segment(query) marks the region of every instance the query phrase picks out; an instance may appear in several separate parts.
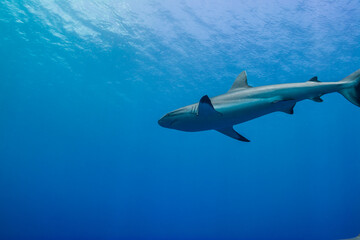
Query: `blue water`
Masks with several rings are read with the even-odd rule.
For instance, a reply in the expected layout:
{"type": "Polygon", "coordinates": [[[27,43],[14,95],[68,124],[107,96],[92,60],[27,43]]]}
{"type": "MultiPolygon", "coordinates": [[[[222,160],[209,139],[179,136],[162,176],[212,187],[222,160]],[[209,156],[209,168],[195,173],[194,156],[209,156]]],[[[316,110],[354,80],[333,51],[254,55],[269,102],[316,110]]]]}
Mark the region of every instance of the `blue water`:
{"type": "Polygon", "coordinates": [[[294,115],[275,113],[239,125],[234,128],[253,142],[249,143],[238,142],[214,131],[189,133],[162,128],[156,122],[164,114],[182,106],[197,102],[205,93],[212,97],[226,92],[241,71],[247,70],[249,85],[256,86],[279,83],[304,82],[316,75],[320,81],[338,81],[360,68],[360,4],[358,0],[328,1],[251,0],[245,1],[195,1],[185,0],[163,1],[144,1],[31,0],[25,1],[1,0],[0,8],[0,239],[267,239],[333,239],[352,238],[360,233],[360,109],[336,93],[323,96],[324,102],[303,101],[296,106],[294,115]]]}

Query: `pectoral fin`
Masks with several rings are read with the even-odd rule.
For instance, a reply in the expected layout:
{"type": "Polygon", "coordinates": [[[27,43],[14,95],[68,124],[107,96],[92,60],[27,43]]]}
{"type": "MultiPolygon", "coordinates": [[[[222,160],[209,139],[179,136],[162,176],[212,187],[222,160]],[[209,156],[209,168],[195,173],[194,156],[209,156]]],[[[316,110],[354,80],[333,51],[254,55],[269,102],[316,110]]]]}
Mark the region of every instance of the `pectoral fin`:
{"type": "Polygon", "coordinates": [[[231,126],[221,129],[217,129],[215,130],[223,134],[240,141],[246,142],[250,142],[250,140],[249,140],[238,133],[233,129],[233,126],[231,126]]]}

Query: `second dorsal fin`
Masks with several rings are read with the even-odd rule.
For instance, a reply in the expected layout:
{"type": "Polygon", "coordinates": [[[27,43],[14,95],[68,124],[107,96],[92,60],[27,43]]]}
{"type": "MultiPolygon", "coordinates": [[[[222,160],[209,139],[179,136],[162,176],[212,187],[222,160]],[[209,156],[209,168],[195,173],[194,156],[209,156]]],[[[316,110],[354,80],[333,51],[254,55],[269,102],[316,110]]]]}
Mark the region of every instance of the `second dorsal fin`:
{"type": "Polygon", "coordinates": [[[241,72],[235,80],[232,86],[229,91],[231,91],[238,90],[242,88],[247,88],[252,87],[248,85],[247,80],[247,76],[246,71],[242,71],[244,72],[241,72]]]}
{"type": "Polygon", "coordinates": [[[312,82],[320,82],[317,77],[318,76],[314,76],[314,77],[307,81],[312,82]]]}

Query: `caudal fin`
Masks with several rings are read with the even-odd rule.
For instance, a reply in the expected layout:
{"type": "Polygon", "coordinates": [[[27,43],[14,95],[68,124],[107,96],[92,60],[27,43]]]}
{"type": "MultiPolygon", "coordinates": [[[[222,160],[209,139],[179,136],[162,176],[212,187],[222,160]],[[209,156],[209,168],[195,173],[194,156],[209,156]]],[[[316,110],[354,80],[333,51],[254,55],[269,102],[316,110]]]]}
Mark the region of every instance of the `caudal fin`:
{"type": "Polygon", "coordinates": [[[353,73],[342,80],[340,81],[342,82],[347,83],[343,89],[339,91],[344,97],[352,103],[360,107],[360,69],[353,73]]]}

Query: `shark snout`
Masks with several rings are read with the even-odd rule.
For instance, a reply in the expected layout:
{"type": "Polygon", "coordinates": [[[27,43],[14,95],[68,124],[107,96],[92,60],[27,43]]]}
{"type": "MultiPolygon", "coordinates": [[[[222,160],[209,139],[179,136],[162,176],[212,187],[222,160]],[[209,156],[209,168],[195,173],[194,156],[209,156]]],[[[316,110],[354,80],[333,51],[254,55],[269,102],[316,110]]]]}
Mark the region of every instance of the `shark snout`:
{"type": "Polygon", "coordinates": [[[170,124],[169,124],[170,122],[167,117],[166,114],[165,116],[161,118],[158,120],[158,124],[162,127],[168,128],[170,124]]]}
{"type": "Polygon", "coordinates": [[[163,127],[167,128],[171,128],[172,124],[177,120],[173,118],[168,116],[168,114],[162,117],[162,118],[158,120],[158,124],[163,127]]]}
{"type": "Polygon", "coordinates": [[[165,124],[163,118],[162,118],[158,120],[158,124],[163,127],[166,127],[164,126],[165,124]]]}

